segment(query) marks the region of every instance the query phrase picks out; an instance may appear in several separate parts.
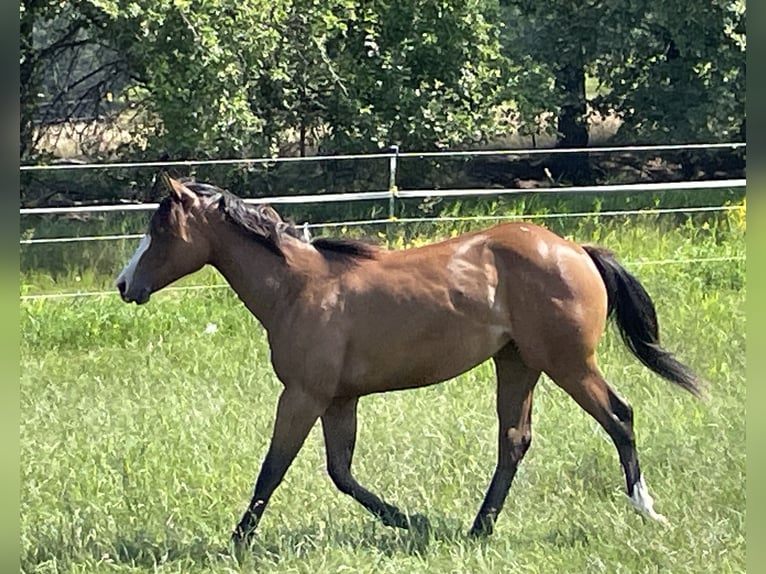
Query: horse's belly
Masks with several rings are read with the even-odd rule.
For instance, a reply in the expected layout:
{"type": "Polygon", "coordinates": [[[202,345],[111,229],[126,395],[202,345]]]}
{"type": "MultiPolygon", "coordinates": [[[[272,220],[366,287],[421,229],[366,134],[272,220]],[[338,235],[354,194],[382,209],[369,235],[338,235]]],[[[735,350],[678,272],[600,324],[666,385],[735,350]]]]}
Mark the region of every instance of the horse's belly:
{"type": "Polygon", "coordinates": [[[349,357],[349,362],[341,386],[356,394],[366,394],[431,385],[456,377],[490,358],[511,339],[506,329],[485,326],[481,331],[436,334],[432,337],[393,341],[381,341],[375,350],[349,357]]]}

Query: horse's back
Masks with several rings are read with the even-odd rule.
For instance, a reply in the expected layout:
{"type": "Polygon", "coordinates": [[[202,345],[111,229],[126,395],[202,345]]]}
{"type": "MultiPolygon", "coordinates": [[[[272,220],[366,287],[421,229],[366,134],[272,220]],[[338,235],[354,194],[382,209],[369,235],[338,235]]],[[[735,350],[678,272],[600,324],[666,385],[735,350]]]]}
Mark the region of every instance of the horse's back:
{"type": "Polygon", "coordinates": [[[512,222],[465,234],[420,248],[382,253],[377,260],[365,262],[358,267],[353,281],[362,293],[357,308],[375,330],[356,329],[359,346],[387,347],[390,355],[409,355],[412,366],[423,363],[423,370],[452,375],[489,357],[511,341],[518,347],[527,362],[544,370],[551,360],[566,351],[580,355],[592,353],[603,331],[606,319],[606,290],[596,267],[581,246],[534,224],[512,222]],[[438,367],[431,366],[431,354],[440,355],[438,367]]]}

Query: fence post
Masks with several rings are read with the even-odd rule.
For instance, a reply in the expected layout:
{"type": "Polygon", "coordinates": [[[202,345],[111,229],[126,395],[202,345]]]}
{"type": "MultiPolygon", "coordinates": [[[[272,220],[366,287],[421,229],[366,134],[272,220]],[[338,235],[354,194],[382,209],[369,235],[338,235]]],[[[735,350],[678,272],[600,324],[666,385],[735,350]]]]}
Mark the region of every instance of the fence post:
{"type": "Polygon", "coordinates": [[[387,225],[387,239],[390,247],[394,239],[393,224],[396,220],[396,198],[398,194],[398,187],[396,183],[396,179],[398,166],[399,145],[392,145],[388,148],[392,155],[389,158],[389,184],[388,189],[390,193],[389,202],[389,213],[388,217],[389,221],[387,225]]]}

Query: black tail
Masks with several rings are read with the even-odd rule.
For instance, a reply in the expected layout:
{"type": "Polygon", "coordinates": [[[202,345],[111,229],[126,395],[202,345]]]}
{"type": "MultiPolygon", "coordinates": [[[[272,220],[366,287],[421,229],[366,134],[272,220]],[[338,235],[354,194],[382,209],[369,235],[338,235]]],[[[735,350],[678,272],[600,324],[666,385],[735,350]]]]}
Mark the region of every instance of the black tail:
{"type": "Polygon", "coordinates": [[[582,246],[596,265],[606,286],[608,295],[608,316],[616,312],[616,321],[623,340],[633,354],[646,366],[656,373],[697,396],[703,395],[700,382],[695,374],[660,345],[658,325],[655,307],[649,295],[639,281],[618,262],[613,253],[601,247],[593,246],[582,246]]]}

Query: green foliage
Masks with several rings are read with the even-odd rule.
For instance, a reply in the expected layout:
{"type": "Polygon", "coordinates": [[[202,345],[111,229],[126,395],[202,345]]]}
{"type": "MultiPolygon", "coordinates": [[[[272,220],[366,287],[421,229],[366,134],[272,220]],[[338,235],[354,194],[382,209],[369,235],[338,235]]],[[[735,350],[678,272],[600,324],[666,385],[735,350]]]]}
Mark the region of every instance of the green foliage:
{"type": "Polygon", "coordinates": [[[331,145],[336,148],[378,148],[397,143],[407,149],[439,147],[482,142],[497,134],[499,127],[493,116],[493,109],[507,94],[503,88],[509,73],[500,51],[499,34],[492,22],[496,17],[493,3],[481,0],[429,0],[425,2],[397,0],[372,4],[363,23],[350,33],[348,43],[338,55],[343,68],[350,73],[347,89],[329,109],[328,122],[332,127],[331,145]]]}
{"type": "Polygon", "coordinates": [[[94,0],[87,3],[91,8],[92,18],[99,24],[95,32],[128,56],[136,81],[134,89],[145,93],[148,109],[146,131],[149,147],[157,154],[168,154],[175,158],[194,157],[216,157],[266,152],[268,148],[263,140],[264,121],[251,106],[249,91],[263,74],[265,57],[276,50],[282,39],[273,24],[285,10],[282,3],[224,0],[209,2],[172,2],[161,0],[143,0],[124,2],[94,0]]]}
{"type": "MultiPolygon", "coordinates": [[[[520,118],[532,133],[543,113],[556,115],[561,107],[575,102],[584,105],[586,94],[573,92],[557,81],[557,75],[568,67],[578,68],[583,78],[586,73],[597,79],[596,93],[587,96],[592,109],[603,114],[614,114],[624,122],[620,135],[621,141],[636,142],[738,141],[743,139],[745,62],[745,4],[743,0],[727,0],[719,2],[665,2],[633,1],[599,2],[560,0],[544,3],[527,0],[504,0],[505,46],[511,60],[531,59],[530,71],[537,76],[539,96],[527,98],[520,118]]],[[[534,85],[522,84],[524,99],[535,90],[534,85]]]]}
{"type": "Polygon", "coordinates": [[[320,139],[327,149],[376,149],[394,143],[415,147],[484,141],[497,132],[491,109],[500,101],[505,79],[497,29],[491,24],[493,2],[481,1],[378,2],[360,7],[348,0],[319,3],[302,0],[271,2],[220,0],[212,2],[170,2],[166,0],[140,0],[132,1],[94,0],[80,4],[80,9],[94,23],[92,33],[127,56],[134,80],[132,100],[142,93],[148,106],[144,128],[149,150],[174,157],[210,157],[278,153],[285,139],[298,136],[302,153],[309,138],[320,139]]]}
{"type": "MultiPolygon", "coordinates": [[[[593,112],[616,117],[621,123],[618,140],[631,142],[730,141],[744,138],[745,35],[745,0],[723,0],[719,2],[575,1],[485,0],[378,0],[360,5],[350,0],[315,2],[311,0],[88,0],[81,2],[21,2],[22,149],[25,162],[45,134],[37,98],[41,91],[53,102],[83,88],[97,113],[106,99],[130,134],[130,141],[112,153],[123,158],[180,159],[375,151],[396,143],[407,150],[473,146],[497,142],[500,135],[557,133],[563,144],[587,144],[587,120],[593,112]],[[79,74],[64,91],[54,95],[46,70],[59,70],[67,53],[77,65],[79,74]],[[93,70],[80,69],[89,58],[73,59],[72,50],[92,54],[98,45],[100,58],[92,58],[93,70]],[[88,84],[89,73],[120,79],[88,84]]],[[[255,168],[218,168],[236,188],[265,180],[255,168]]],[[[46,180],[30,192],[35,178],[24,179],[23,196],[44,197],[46,180]]],[[[549,162],[557,178],[571,157],[549,162]]],[[[103,186],[93,186],[93,194],[106,193],[103,186]]],[[[328,188],[311,180],[305,187],[328,188]]],[[[370,177],[362,169],[358,180],[370,177]]]]}
{"type": "Polygon", "coordinates": [[[698,141],[743,141],[745,110],[745,1],[741,0],[690,3],[672,0],[648,5],[641,11],[630,10],[631,2],[625,14],[631,24],[617,29],[623,32],[621,44],[609,43],[601,46],[602,56],[593,66],[594,72],[600,79],[603,95],[595,99],[594,104],[601,112],[615,110],[625,122],[620,137],[623,141],[693,142],[698,141]]]}

